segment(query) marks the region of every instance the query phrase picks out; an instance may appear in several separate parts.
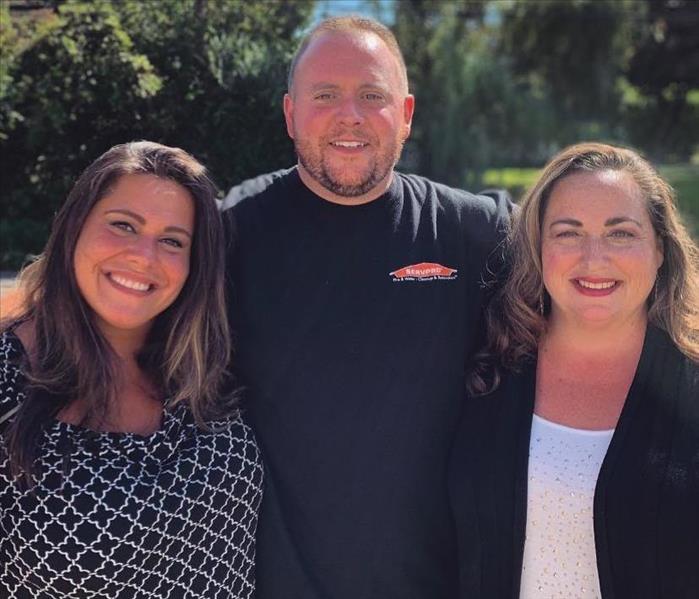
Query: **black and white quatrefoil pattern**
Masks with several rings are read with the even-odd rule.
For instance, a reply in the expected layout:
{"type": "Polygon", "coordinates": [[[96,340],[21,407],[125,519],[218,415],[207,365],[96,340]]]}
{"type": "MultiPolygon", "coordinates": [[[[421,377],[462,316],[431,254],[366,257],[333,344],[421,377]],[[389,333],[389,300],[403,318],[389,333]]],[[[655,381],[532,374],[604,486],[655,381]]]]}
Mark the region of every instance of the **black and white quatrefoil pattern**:
{"type": "MultiPolygon", "coordinates": [[[[197,429],[185,406],[164,413],[162,429],[149,437],[112,433],[95,433],[57,421],[47,430],[42,443],[37,486],[32,491],[21,490],[9,476],[6,450],[0,440],[0,598],[5,599],[234,599],[254,596],[255,536],[263,473],[259,452],[251,430],[237,417],[216,433],[197,429]]],[[[23,401],[24,378],[18,367],[22,347],[12,333],[0,335],[0,418],[23,401]]]]}

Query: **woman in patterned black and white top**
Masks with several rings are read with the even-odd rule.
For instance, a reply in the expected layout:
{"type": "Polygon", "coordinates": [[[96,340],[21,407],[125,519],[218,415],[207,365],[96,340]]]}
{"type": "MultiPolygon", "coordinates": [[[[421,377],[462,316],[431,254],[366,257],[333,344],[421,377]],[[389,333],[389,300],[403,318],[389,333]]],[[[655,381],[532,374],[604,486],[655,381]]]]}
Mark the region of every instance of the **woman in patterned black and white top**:
{"type": "Polygon", "coordinates": [[[184,151],[148,142],[137,142],[113,147],[85,170],[57,216],[45,252],[24,272],[21,287],[26,298],[16,319],[3,322],[0,344],[0,597],[9,598],[250,598],[254,592],[254,542],[262,485],[262,468],[255,439],[230,400],[221,393],[230,352],[223,289],[223,237],[214,199],[214,188],[203,167],[184,151]]]}

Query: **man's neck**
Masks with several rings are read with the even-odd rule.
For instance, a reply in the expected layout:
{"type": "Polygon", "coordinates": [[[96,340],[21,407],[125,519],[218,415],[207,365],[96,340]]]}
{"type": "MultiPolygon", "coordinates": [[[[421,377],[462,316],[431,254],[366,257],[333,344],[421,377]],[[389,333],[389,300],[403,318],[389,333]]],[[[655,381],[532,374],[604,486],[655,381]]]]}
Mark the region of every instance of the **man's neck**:
{"type": "Polygon", "coordinates": [[[390,171],[387,176],[374,187],[366,193],[359,196],[344,196],[336,194],[326,188],[313,178],[303,166],[299,163],[297,166],[301,181],[314,193],[323,199],[332,203],[350,206],[360,205],[368,203],[378,198],[387,192],[393,179],[393,170],[390,171]]]}

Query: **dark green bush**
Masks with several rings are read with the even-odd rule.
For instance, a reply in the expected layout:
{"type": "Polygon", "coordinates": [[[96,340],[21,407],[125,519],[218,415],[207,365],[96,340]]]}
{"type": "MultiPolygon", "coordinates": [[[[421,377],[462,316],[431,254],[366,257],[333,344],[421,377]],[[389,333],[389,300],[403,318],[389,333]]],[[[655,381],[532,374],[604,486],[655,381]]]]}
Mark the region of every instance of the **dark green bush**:
{"type": "Polygon", "coordinates": [[[41,12],[41,21],[32,31],[13,29],[6,4],[2,6],[0,40],[4,66],[0,71],[0,184],[2,188],[0,270],[17,269],[28,253],[39,253],[45,242],[50,220],[80,172],[99,155],[113,145],[137,139],[147,139],[185,148],[206,164],[222,189],[256,173],[291,165],[294,152],[283,127],[281,103],[289,57],[295,48],[297,32],[309,21],[312,1],[258,3],[239,0],[220,0],[214,4],[198,0],[160,0],[156,2],[97,2],[60,4],[55,12],[41,12]]]}

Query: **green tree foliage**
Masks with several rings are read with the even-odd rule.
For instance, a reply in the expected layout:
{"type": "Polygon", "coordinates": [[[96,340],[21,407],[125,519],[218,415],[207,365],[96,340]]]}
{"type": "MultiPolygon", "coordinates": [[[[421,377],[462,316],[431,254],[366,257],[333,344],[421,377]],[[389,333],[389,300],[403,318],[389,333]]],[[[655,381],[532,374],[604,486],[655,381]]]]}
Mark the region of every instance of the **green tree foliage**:
{"type": "Polygon", "coordinates": [[[222,188],[256,173],[289,165],[293,160],[293,149],[285,135],[280,107],[288,60],[295,47],[297,32],[309,21],[312,0],[289,3],[258,3],[239,0],[160,0],[156,2],[95,0],[91,2],[60,2],[37,31],[24,34],[3,8],[0,46],[9,59],[0,74],[0,179],[3,184],[0,269],[17,267],[27,252],[39,252],[46,238],[48,223],[80,171],[109,146],[135,139],[148,139],[185,148],[207,164],[222,188]]]}
{"type": "Polygon", "coordinates": [[[617,0],[571,0],[564,2],[532,2],[517,0],[504,12],[501,36],[502,50],[511,58],[515,74],[528,78],[531,87],[549,87],[554,105],[561,121],[607,119],[615,114],[618,103],[616,79],[624,59],[623,32],[626,23],[625,14],[628,4],[617,0]]]}
{"type": "Polygon", "coordinates": [[[16,53],[18,33],[11,23],[8,3],[0,3],[0,140],[6,138],[8,130],[13,127],[18,116],[12,106],[11,95],[13,87],[13,78],[11,72],[16,53]]]}
{"type": "Polygon", "coordinates": [[[532,2],[516,0],[503,12],[502,49],[512,60],[516,76],[530,88],[549,95],[556,111],[551,120],[557,121],[559,146],[585,138],[601,138],[631,144],[642,149],[656,160],[664,162],[687,160],[699,141],[699,105],[693,100],[699,87],[699,3],[694,0],[572,0],[565,2],[532,2]]]}
{"type": "Polygon", "coordinates": [[[481,175],[486,168],[499,165],[528,164],[548,156],[556,132],[550,123],[551,104],[547,95],[531,90],[514,76],[510,57],[498,53],[499,29],[486,19],[492,3],[465,1],[435,3],[429,0],[412,0],[397,3],[395,31],[406,57],[412,90],[416,96],[416,112],[409,150],[418,172],[453,185],[473,187],[480,185],[481,175]]]}
{"type": "Polygon", "coordinates": [[[157,3],[129,0],[120,9],[125,29],[131,32],[137,49],[147,56],[163,79],[164,84],[149,115],[149,131],[152,138],[183,147],[205,162],[223,188],[255,174],[289,165],[293,162],[293,149],[285,133],[280,101],[286,88],[287,65],[296,45],[298,32],[308,23],[313,5],[309,0],[293,2],[246,2],[242,0],[230,0],[213,3],[202,0],[161,0],[157,3]]]}
{"type": "Polygon", "coordinates": [[[654,156],[666,160],[687,158],[699,142],[699,101],[696,97],[699,93],[699,2],[683,0],[648,1],[636,22],[635,36],[632,53],[626,71],[628,81],[635,89],[627,95],[626,116],[629,135],[632,142],[643,146],[654,156]]]}
{"type": "Polygon", "coordinates": [[[26,247],[38,252],[46,237],[48,224],[79,171],[109,143],[124,140],[126,117],[136,118],[147,111],[147,101],[156,94],[162,83],[146,57],[134,52],[132,40],[121,27],[118,17],[108,3],[99,3],[92,6],[77,4],[64,5],[57,17],[46,22],[33,43],[15,56],[11,67],[12,91],[3,97],[8,101],[10,119],[6,119],[1,150],[0,172],[3,188],[3,214],[8,220],[3,223],[3,242],[10,246],[3,253],[3,265],[21,260],[26,247]]]}

